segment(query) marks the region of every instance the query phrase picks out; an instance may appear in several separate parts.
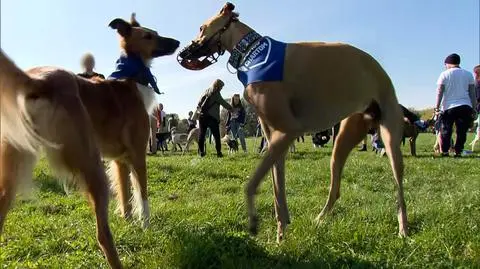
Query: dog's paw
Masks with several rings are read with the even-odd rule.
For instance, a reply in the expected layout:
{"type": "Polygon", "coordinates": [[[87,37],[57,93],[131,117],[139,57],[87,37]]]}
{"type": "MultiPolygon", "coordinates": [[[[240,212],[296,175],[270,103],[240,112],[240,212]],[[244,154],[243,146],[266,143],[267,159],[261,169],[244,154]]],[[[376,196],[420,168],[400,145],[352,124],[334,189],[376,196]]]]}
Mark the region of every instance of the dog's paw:
{"type": "Polygon", "coordinates": [[[400,238],[407,238],[408,236],[408,231],[405,227],[405,229],[400,229],[398,235],[400,238]]]}
{"type": "Polygon", "coordinates": [[[325,222],[326,216],[327,215],[323,210],[313,221],[316,226],[321,226],[325,222]]]}
{"type": "Polygon", "coordinates": [[[142,219],[141,222],[141,227],[144,229],[148,229],[150,225],[150,220],[148,219],[142,219]]]}

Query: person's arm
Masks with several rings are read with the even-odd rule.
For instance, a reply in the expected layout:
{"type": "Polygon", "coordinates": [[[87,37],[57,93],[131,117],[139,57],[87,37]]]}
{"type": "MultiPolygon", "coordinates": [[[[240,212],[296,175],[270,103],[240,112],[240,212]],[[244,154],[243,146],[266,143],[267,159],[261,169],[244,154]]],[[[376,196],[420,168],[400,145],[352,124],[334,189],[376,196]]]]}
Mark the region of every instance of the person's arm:
{"type": "Polygon", "coordinates": [[[226,101],[225,101],[219,92],[217,95],[217,102],[223,107],[229,111],[233,110],[232,109],[232,106],[226,101]]]}
{"type": "Polygon", "coordinates": [[[434,112],[437,113],[439,112],[442,101],[444,96],[445,86],[445,74],[446,73],[442,72],[439,77],[436,84],[438,85],[437,88],[437,94],[436,103],[434,108],[434,112]]]}
{"type": "Polygon", "coordinates": [[[435,111],[439,111],[440,106],[443,98],[445,89],[445,85],[441,84],[437,86],[437,96],[435,108],[435,111]]]}

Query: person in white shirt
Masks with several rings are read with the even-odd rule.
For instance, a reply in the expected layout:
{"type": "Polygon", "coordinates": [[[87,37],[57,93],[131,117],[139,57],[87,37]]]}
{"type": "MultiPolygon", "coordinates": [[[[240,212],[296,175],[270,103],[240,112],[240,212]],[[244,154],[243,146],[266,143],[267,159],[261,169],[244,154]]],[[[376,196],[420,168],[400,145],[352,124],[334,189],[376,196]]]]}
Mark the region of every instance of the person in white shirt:
{"type": "Polygon", "coordinates": [[[451,145],[452,129],[454,123],[456,130],[455,157],[460,157],[464,147],[467,132],[472,123],[475,116],[476,98],[473,75],[469,72],[460,68],[460,56],[454,53],[446,57],[445,64],[446,70],[440,74],[437,84],[437,99],[435,108],[435,112],[440,114],[441,128],[441,139],[440,141],[442,156],[448,156],[449,149],[451,145]]]}

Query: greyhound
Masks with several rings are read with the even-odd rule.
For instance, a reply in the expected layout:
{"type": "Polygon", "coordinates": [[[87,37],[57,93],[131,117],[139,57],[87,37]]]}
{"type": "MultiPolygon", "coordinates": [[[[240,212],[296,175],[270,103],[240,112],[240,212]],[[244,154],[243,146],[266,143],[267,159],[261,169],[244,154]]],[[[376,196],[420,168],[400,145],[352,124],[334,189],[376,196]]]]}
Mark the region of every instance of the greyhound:
{"type": "Polygon", "coordinates": [[[273,167],[273,179],[277,225],[277,242],[281,241],[290,222],[285,190],[285,157],[289,146],[296,137],[306,132],[326,129],[341,121],[340,130],[333,149],[331,160],[331,180],[328,200],[315,221],[320,222],[325,215],[331,211],[335,202],[340,196],[340,180],[342,169],[350,152],[363,138],[373,125],[379,125],[393,172],[397,194],[399,236],[407,236],[407,214],[403,190],[403,160],[400,146],[403,132],[403,116],[390,78],[378,62],[371,56],[362,50],[346,44],[317,42],[283,43],[257,33],[250,27],[239,20],[239,14],[233,11],[235,7],[232,3],[226,3],[220,12],[201,25],[199,35],[177,55],[177,59],[183,67],[193,70],[201,70],[214,63],[226,51],[230,52],[229,64],[236,69],[238,78],[245,86],[244,97],[257,111],[262,128],[268,141],[268,150],[247,184],[246,190],[250,234],[257,234],[258,220],[254,201],[257,188],[269,169],[273,167]]]}

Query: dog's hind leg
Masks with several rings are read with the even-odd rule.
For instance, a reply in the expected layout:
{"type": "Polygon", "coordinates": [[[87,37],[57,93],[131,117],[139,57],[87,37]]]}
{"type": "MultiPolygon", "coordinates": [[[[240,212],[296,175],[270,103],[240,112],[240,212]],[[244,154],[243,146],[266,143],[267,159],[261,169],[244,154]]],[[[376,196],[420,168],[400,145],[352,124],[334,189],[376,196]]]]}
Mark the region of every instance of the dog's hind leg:
{"type": "Polygon", "coordinates": [[[320,214],[319,214],[315,220],[319,224],[323,217],[331,211],[336,201],[340,196],[340,187],[342,170],[349,154],[363,139],[366,136],[371,124],[370,120],[366,119],[364,113],[356,113],[343,120],[333,148],[330,164],[331,173],[331,177],[329,195],[326,203],[320,214]]]}
{"type": "Polygon", "coordinates": [[[132,210],[130,202],[131,193],[130,191],[131,185],[129,176],[130,172],[129,165],[119,160],[114,160],[109,163],[108,173],[111,184],[111,187],[116,196],[117,200],[117,211],[122,217],[126,219],[130,219],[132,214],[132,210]]]}
{"type": "Polygon", "coordinates": [[[408,235],[408,230],[406,206],[404,198],[403,183],[404,168],[402,152],[401,153],[400,144],[403,130],[402,117],[402,112],[394,95],[389,97],[386,101],[380,103],[381,116],[380,127],[381,134],[385,147],[386,152],[390,162],[393,172],[397,194],[397,204],[399,228],[399,235],[403,237],[408,235]]]}
{"type": "Polygon", "coordinates": [[[418,136],[418,131],[415,130],[413,134],[412,134],[413,136],[409,138],[409,142],[410,146],[411,155],[415,157],[417,156],[416,153],[416,140],[418,136]]]}
{"type": "Polygon", "coordinates": [[[9,209],[15,197],[17,189],[22,188],[27,188],[29,184],[31,184],[33,169],[37,158],[31,153],[19,150],[7,142],[3,141],[0,147],[0,223],[0,235],[9,209]]]}
{"type": "MultiPolygon", "coordinates": [[[[96,149],[94,138],[88,134],[93,133],[84,123],[86,119],[83,121],[77,117],[71,120],[72,126],[66,125],[62,128],[63,134],[56,140],[64,142],[61,149],[51,149],[47,150],[47,157],[53,167],[60,170],[60,172],[70,172],[73,176],[72,178],[80,184],[81,189],[85,191],[96,218],[97,241],[105,256],[111,268],[122,268],[108,222],[108,212],[109,194],[108,181],[100,157],[100,152],[96,149]],[[78,129],[83,131],[77,132],[78,129]]],[[[77,114],[79,111],[75,111],[71,114],[77,114]]]]}

